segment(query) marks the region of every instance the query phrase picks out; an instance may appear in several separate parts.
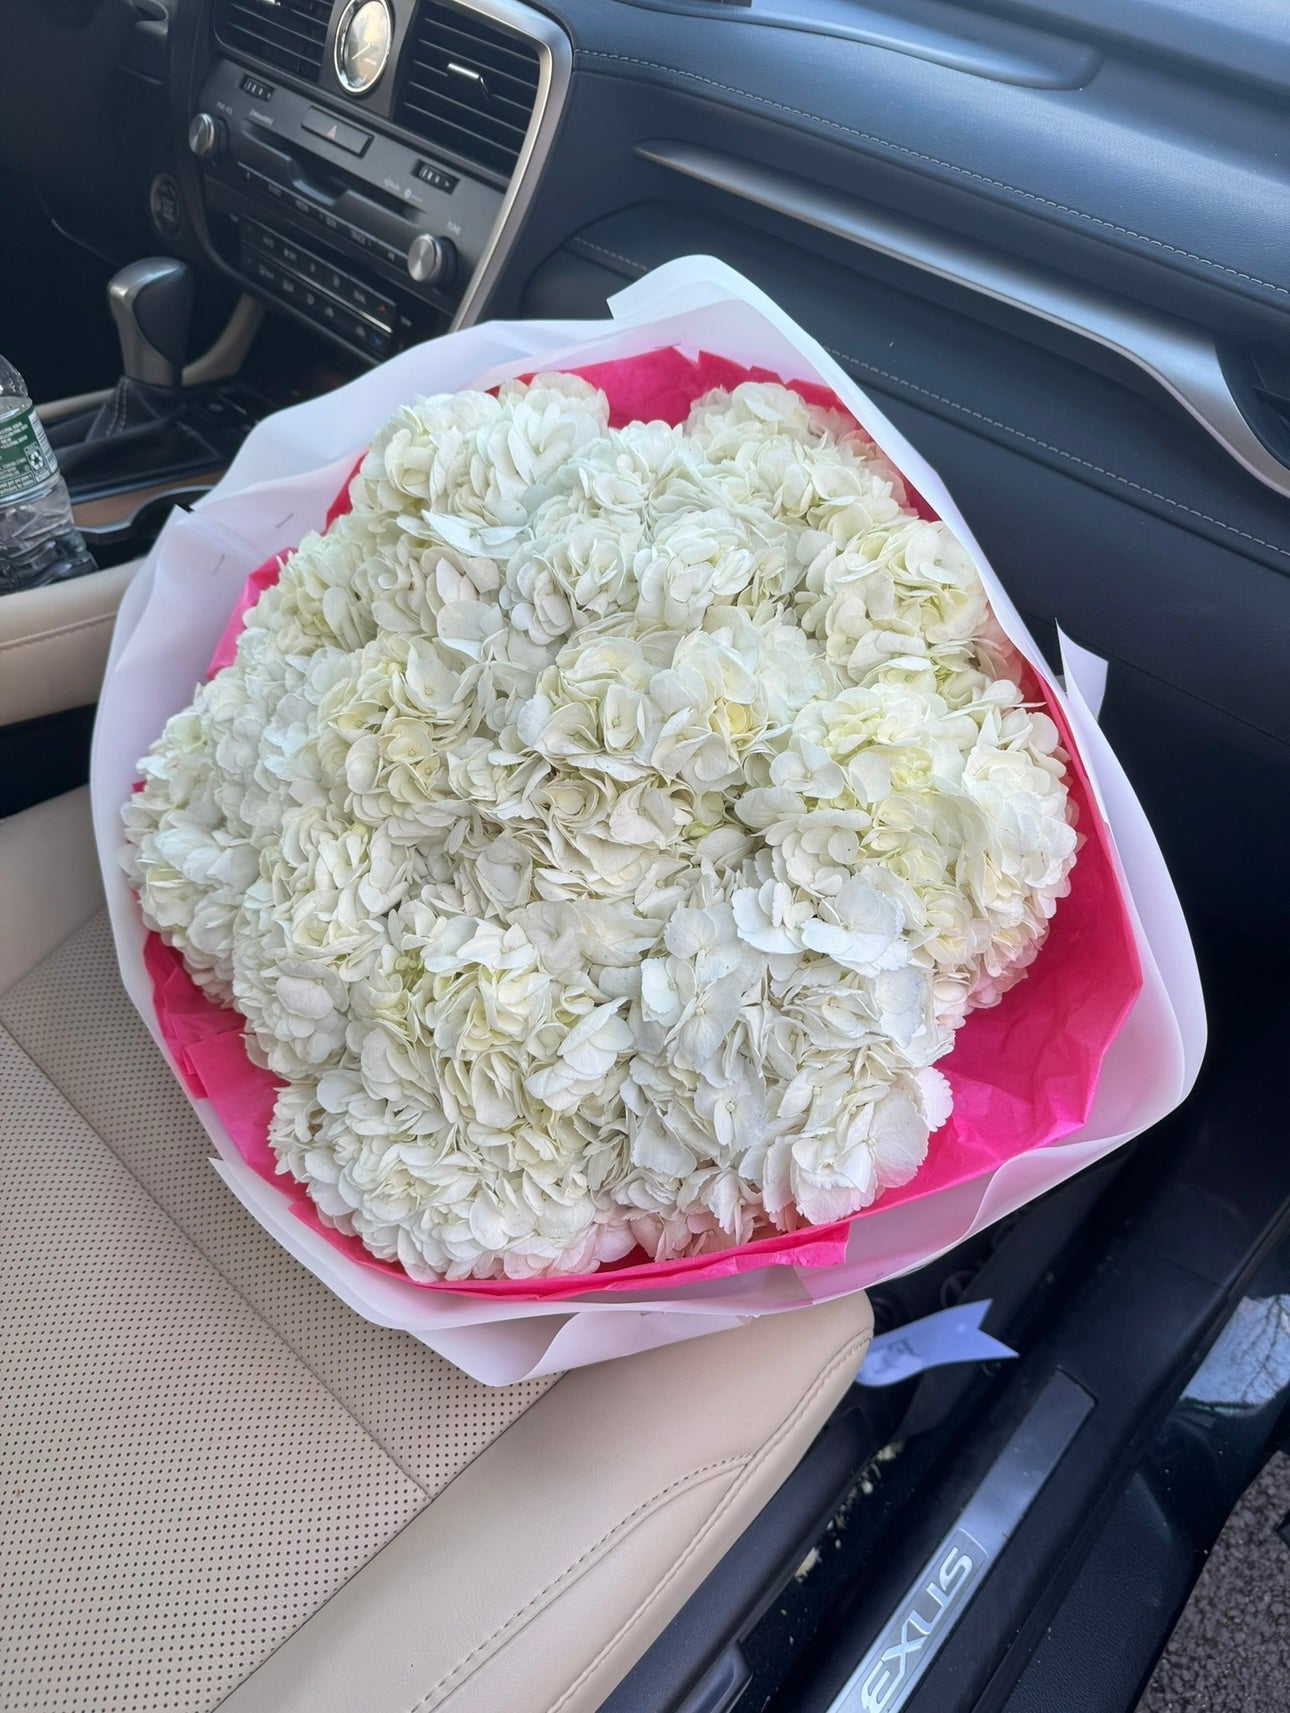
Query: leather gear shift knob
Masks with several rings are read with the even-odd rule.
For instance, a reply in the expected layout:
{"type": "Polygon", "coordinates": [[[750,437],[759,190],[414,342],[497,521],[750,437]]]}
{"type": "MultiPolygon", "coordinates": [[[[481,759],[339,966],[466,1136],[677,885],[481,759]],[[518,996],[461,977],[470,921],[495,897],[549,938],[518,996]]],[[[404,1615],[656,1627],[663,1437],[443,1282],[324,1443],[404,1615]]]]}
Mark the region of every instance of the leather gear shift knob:
{"type": "Polygon", "coordinates": [[[108,284],[108,300],[120,339],[123,375],[129,380],[160,388],[177,389],[182,385],[182,372],[187,353],[194,289],[193,275],[186,263],[173,258],[158,257],[140,260],[119,271],[108,284]]]}

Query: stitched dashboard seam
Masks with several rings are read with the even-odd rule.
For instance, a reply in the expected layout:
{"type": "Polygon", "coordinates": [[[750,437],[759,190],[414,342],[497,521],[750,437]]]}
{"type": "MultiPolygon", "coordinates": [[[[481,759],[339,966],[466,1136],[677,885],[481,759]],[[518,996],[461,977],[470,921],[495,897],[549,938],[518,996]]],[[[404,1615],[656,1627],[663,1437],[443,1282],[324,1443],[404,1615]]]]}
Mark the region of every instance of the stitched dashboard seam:
{"type": "Polygon", "coordinates": [[[866,362],[845,351],[826,346],[832,356],[911,392],[916,393],[1054,455],[1191,517],[1203,521],[1290,561],[1290,550],[1152,489],[1120,474],[942,395],[866,362]]]}
{"type": "MultiPolygon", "coordinates": [[[[875,365],[841,349],[826,345],[825,349],[837,359],[906,391],[920,395],[960,414],[971,418],[1164,505],[1289,560],[1290,550],[1148,487],[1069,451],[875,365]]],[[[649,271],[647,265],[579,236],[570,241],[572,246],[592,251],[628,266],[640,276],[649,271]]]]}
{"type": "Polygon", "coordinates": [[[621,62],[683,78],[816,124],[904,157],[924,163],[1066,215],[1190,261],[1227,276],[1263,288],[1284,297],[1290,297],[1290,288],[1283,286],[1077,208],[944,159],[774,99],[681,68],[629,55],[586,49],[578,50],[577,59],[621,62]]]}
{"type": "Polygon", "coordinates": [[[570,241],[572,245],[593,251],[601,255],[619,262],[630,268],[639,276],[649,271],[648,265],[610,249],[578,235],[570,241]]]}

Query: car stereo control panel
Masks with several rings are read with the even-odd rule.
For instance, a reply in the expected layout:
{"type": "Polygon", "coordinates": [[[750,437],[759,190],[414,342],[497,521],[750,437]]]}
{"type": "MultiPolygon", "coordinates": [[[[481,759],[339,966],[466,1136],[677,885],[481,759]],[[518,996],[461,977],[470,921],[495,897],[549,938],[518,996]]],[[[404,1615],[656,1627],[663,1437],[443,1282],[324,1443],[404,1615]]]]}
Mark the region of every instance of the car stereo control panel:
{"type": "Polygon", "coordinates": [[[499,215],[503,191],[444,165],[289,88],[225,60],[216,63],[203,88],[201,107],[190,128],[190,146],[202,161],[206,223],[221,259],[257,289],[367,356],[384,356],[404,343],[442,329],[479,261],[499,215]],[[265,234],[283,234],[281,249],[265,246],[265,234]]]}
{"type": "Polygon", "coordinates": [[[526,168],[539,168],[532,151],[552,89],[550,23],[506,0],[279,0],[270,13],[256,0],[215,0],[215,51],[189,124],[188,144],[197,166],[205,230],[219,260],[248,286],[370,361],[446,329],[490,261],[526,168]]]}

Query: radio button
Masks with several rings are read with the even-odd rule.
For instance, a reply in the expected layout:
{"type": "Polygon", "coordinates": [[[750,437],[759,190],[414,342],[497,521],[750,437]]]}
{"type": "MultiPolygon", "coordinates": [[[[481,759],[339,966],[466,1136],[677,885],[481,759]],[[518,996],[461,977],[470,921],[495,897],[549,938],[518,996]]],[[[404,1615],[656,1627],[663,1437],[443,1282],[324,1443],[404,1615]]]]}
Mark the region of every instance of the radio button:
{"type": "Polygon", "coordinates": [[[257,257],[253,256],[245,262],[247,274],[254,280],[275,290],[278,286],[280,279],[279,271],[269,263],[257,257]]]}

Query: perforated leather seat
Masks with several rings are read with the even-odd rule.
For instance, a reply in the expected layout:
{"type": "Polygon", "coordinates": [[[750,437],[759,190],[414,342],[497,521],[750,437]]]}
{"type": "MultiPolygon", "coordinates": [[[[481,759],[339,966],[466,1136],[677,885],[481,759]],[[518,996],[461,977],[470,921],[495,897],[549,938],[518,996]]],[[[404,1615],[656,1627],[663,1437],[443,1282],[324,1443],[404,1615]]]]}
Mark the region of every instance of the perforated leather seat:
{"type": "Polygon", "coordinates": [[[364,1324],[277,1248],[230,1197],[207,1164],[208,1143],[118,984],[82,792],[0,823],[0,1383],[3,1390],[0,1557],[0,1707],[31,1713],[333,1713],[558,1713],[595,1709],[794,1466],[861,1363],[871,1324],[863,1297],[750,1324],[740,1330],[550,1379],[489,1391],[407,1337],[364,1324]]]}

